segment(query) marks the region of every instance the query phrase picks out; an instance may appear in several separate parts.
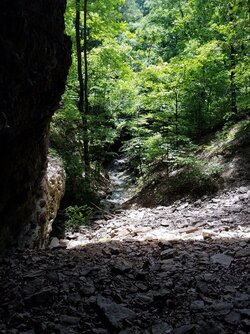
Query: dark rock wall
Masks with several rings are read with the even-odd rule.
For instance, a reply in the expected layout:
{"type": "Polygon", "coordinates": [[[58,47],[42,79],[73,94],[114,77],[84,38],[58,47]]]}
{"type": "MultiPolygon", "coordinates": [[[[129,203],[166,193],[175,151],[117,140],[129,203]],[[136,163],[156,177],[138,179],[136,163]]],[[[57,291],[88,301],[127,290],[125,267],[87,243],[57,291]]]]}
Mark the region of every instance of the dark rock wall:
{"type": "MultiPolygon", "coordinates": [[[[42,190],[41,185],[46,169],[49,125],[52,116],[57,107],[64,89],[67,74],[71,59],[70,54],[70,39],[64,35],[64,22],[63,18],[66,0],[1,0],[0,5],[0,135],[0,251],[13,241],[23,228],[28,223],[36,204],[37,198],[41,197],[42,190]]],[[[36,224],[42,224],[38,217],[36,224]]]]}

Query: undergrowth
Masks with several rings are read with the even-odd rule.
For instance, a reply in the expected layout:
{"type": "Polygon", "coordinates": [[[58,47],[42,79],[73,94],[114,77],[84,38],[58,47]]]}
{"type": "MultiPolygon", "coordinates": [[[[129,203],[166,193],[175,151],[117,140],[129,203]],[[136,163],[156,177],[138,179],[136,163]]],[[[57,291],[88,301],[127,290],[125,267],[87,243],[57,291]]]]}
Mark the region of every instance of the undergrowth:
{"type": "Polygon", "coordinates": [[[74,206],[70,206],[65,209],[66,220],[65,225],[66,229],[74,230],[75,231],[79,230],[80,226],[85,225],[90,225],[92,221],[93,217],[93,209],[87,205],[78,206],[76,205],[74,206]]]}

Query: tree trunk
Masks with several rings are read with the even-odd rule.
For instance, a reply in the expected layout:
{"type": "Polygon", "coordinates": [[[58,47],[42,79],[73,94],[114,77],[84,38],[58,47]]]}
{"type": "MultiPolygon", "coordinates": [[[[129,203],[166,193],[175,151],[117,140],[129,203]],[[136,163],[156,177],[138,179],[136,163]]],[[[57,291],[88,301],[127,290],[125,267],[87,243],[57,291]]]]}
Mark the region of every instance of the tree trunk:
{"type": "Polygon", "coordinates": [[[179,118],[178,120],[179,115],[178,104],[179,103],[178,98],[178,91],[179,90],[175,89],[175,117],[175,137],[176,135],[175,144],[176,148],[178,148],[179,144],[179,140],[178,136],[179,134],[178,124],[179,118]]]}
{"type": "MultiPolygon", "coordinates": [[[[231,113],[234,114],[232,115],[237,114],[237,93],[235,80],[235,76],[236,58],[236,49],[233,43],[233,41],[231,41],[230,48],[230,84],[231,104],[231,113]]],[[[230,23],[234,23],[235,19],[235,17],[233,13],[233,8],[231,2],[229,6],[230,8],[230,13],[229,17],[230,23]]]]}
{"type": "Polygon", "coordinates": [[[85,172],[85,177],[86,181],[89,181],[90,173],[90,165],[89,150],[88,127],[87,114],[88,116],[88,99],[87,88],[88,90],[87,82],[88,78],[87,57],[87,49],[86,45],[87,39],[87,34],[86,30],[87,26],[86,22],[87,12],[87,0],[84,0],[84,79],[83,76],[82,66],[81,47],[81,43],[80,20],[80,0],[76,0],[76,14],[75,25],[76,39],[77,61],[78,74],[79,88],[79,92],[78,109],[80,113],[82,121],[84,143],[83,150],[83,156],[85,172]]]}
{"type": "Polygon", "coordinates": [[[84,107],[85,111],[84,134],[84,152],[85,170],[86,178],[89,179],[90,175],[90,164],[89,147],[88,128],[88,124],[87,119],[89,112],[88,91],[88,68],[87,47],[87,0],[84,0],[84,50],[83,48],[84,56],[84,107]]]}
{"type": "Polygon", "coordinates": [[[234,46],[232,45],[230,45],[230,72],[231,70],[230,77],[230,83],[231,101],[231,113],[234,114],[232,115],[237,114],[237,94],[235,80],[235,71],[236,61],[235,57],[236,51],[234,46]]]}

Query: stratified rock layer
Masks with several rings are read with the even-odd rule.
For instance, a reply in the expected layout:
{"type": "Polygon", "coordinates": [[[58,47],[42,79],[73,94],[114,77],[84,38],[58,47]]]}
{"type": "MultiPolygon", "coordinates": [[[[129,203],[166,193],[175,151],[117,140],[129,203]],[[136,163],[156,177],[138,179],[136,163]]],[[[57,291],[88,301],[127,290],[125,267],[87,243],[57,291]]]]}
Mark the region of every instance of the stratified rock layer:
{"type": "MultiPolygon", "coordinates": [[[[47,165],[47,153],[49,124],[53,112],[57,109],[60,97],[63,92],[68,69],[70,64],[70,41],[64,34],[64,25],[63,16],[65,8],[65,0],[36,0],[32,1],[24,0],[20,1],[16,0],[12,1],[2,0],[0,4],[0,43],[1,47],[0,60],[0,154],[1,158],[0,169],[0,251],[13,241],[25,225],[29,224],[32,213],[35,209],[37,200],[42,197],[42,184],[47,165]]],[[[37,220],[32,224],[43,224],[42,221],[37,220]]]]}

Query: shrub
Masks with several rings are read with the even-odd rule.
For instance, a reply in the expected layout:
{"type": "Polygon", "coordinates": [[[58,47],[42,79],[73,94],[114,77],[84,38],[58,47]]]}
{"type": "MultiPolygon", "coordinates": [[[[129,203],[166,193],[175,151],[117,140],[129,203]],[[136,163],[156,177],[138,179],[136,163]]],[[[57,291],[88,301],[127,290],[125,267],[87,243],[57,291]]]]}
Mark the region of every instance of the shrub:
{"type": "Polygon", "coordinates": [[[93,217],[93,209],[87,205],[78,206],[76,205],[74,206],[70,206],[65,209],[65,212],[67,219],[65,223],[66,228],[75,230],[79,230],[80,225],[90,225],[93,217]]]}

